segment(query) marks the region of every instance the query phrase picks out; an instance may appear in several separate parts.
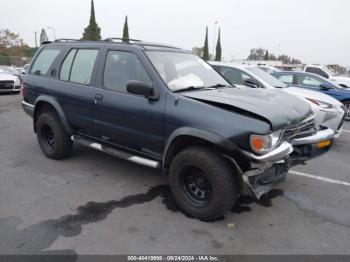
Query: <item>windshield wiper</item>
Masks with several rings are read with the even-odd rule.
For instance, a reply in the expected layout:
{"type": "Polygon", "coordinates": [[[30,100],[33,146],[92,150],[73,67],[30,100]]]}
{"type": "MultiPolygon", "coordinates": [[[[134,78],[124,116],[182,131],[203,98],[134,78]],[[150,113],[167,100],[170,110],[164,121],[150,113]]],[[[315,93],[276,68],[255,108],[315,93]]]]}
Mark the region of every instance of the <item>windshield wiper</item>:
{"type": "Polygon", "coordinates": [[[201,86],[189,86],[187,87],[181,88],[173,91],[173,93],[181,92],[183,91],[187,91],[196,90],[205,89],[205,87],[201,86]]]}
{"type": "Polygon", "coordinates": [[[221,83],[210,86],[206,87],[207,88],[213,88],[228,87],[235,87],[233,85],[219,84],[221,83]]]}

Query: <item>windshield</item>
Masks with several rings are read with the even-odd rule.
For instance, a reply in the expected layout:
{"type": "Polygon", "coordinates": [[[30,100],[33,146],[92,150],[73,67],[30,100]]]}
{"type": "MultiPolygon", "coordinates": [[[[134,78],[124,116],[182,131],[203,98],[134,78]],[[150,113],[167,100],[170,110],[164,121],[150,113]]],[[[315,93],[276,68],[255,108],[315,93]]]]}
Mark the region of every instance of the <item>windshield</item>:
{"type": "Polygon", "coordinates": [[[223,78],[208,64],[196,55],[186,53],[182,53],[161,51],[146,51],[148,56],[158,72],[169,88],[173,91],[177,91],[192,88],[211,87],[219,85],[226,86],[230,84],[223,78]]]}
{"type": "Polygon", "coordinates": [[[257,67],[246,67],[246,70],[250,72],[257,77],[266,82],[266,83],[275,87],[284,88],[288,87],[287,86],[286,84],[280,81],[271,75],[269,74],[257,67]]]}

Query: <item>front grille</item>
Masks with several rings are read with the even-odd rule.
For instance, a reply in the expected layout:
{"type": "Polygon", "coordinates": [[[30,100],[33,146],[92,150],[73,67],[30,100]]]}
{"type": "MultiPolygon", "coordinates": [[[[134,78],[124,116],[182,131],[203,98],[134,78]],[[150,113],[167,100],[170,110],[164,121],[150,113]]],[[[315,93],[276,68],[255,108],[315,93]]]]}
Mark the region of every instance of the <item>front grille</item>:
{"type": "Polygon", "coordinates": [[[282,136],[285,141],[290,141],[293,139],[299,138],[311,135],[315,132],[315,121],[314,116],[307,118],[295,125],[290,126],[286,128],[283,130],[283,134],[282,136]]]}
{"type": "Polygon", "coordinates": [[[14,85],[14,81],[0,81],[0,89],[13,89],[14,85]]]}

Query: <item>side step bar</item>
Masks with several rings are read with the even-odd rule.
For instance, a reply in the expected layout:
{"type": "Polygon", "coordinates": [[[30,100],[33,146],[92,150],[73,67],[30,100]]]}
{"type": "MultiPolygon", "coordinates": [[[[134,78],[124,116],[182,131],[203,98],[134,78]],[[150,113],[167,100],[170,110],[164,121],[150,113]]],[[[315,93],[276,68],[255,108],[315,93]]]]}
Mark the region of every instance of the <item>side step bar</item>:
{"type": "Polygon", "coordinates": [[[157,169],[161,167],[160,162],[159,162],[152,160],[129,154],[101,144],[80,136],[78,135],[73,135],[72,137],[71,135],[71,140],[82,145],[98,150],[117,157],[136,163],[142,165],[157,169]]]}

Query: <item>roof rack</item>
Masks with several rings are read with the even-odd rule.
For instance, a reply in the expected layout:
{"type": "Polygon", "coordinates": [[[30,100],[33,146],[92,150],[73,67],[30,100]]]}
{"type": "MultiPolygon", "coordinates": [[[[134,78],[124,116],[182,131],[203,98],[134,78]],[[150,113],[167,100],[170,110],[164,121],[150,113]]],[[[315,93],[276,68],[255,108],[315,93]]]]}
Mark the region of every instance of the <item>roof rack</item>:
{"type": "Polygon", "coordinates": [[[106,38],[105,41],[110,42],[114,42],[115,40],[119,40],[121,41],[126,40],[132,42],[143,42],[140,40],[136,39],[124,38],[120,38],[114,37],[112,38],[106,38]]]}
{"type": "Polygon", "coordinates": [[[41,42],[41,45],[44,45],[52,43],[51,41],[45,41],[41,42]]]}
{"type": "Polygon", "coordinates": [[[53,42],[77,42],[82,40],[76,39],[62,38],[58,39],[57,39],[53,42]]]}

